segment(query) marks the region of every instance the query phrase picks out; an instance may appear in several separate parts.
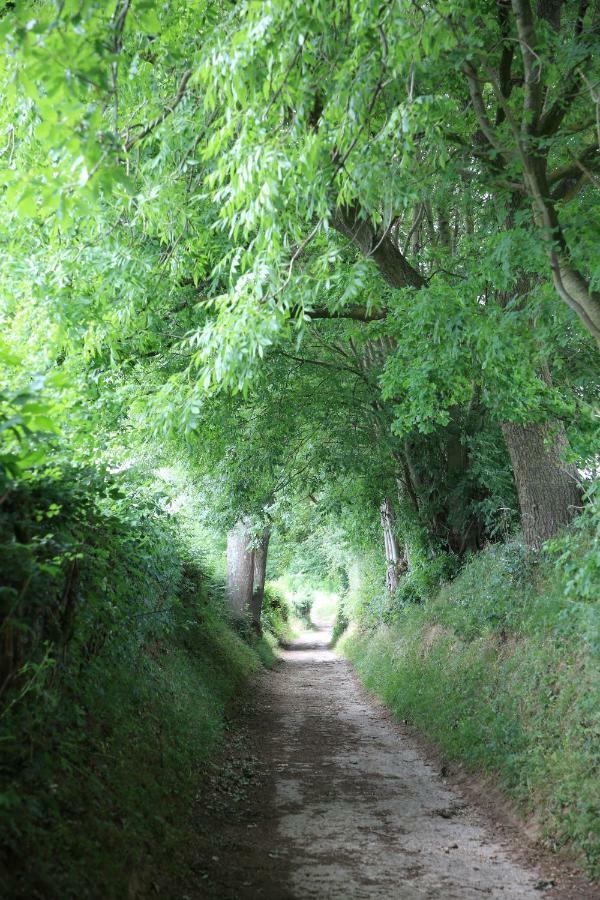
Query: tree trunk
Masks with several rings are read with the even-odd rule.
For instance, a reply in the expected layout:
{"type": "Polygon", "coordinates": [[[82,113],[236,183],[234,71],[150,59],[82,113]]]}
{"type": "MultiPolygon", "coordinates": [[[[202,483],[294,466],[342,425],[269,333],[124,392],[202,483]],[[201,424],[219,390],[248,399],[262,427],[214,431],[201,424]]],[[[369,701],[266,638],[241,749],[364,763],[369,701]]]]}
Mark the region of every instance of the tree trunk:
{"type": "Polygon", "coordinates": [[[394,517],[392,504],[389,498],[385,498],[380,507],[381,521],[384,537],[384,545],[387,564],[386,585],[390,594],[394,593],[398,586],[400,574],[406,569],[406,561],[404,555],[401,550],[394,532],[394,517]]]}
{"type": "Polygon", "coordinates": [[[252,536],[245,521],[240,519],[229,533],[227,541],[227,592],[231,614],[234,619],[242,619],[250,609],[252,600],[254,576],[254,563],[255,551],[250,547],[252,536]]]}
{"type": "Polygon", "coordinates": [[[259,634],[261,633],[261,616],[264,594],[268,549],[271,533],[269,528],[265,528],[261,536],[259,543],[254,552],[254,567],[253,592],[251,604],[251,617],[252,625],[259,634]]]}
{"type": "Polygon", "coordinates": [[[581,503],[581,491],[577,469],[573,464],[562,461],[569,444],[562,423],[532,423],[525,425],[508,422],[502,424],[502,429],[509,451],[519,499],[523,533],[526,546],[535,550],[571,521],[581,503]]]}
{"type": "Polygon", "coordinates": [[[466,517],[465,508],[466,498],[473,499],[474,490],[472,486],[465,495],[464,487],[470,465],[470,461],[464,437],[467,432],[462,409],[453,406],[450,410],[450,421],[444,433],[442,451],[446,464],[446,481],[444,519],[444,525],[447,530],[447,542],[450,550],[460,556],[467,552],[476,552],[481,546],[482,526],[477,516],[466,517]]]}

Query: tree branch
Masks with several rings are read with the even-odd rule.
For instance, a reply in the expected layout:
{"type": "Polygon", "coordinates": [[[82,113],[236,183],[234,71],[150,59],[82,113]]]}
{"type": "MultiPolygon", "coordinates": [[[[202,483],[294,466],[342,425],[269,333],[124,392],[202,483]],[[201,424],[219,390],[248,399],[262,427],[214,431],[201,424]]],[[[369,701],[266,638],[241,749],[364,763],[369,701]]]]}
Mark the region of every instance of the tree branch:
{"type": "Polygon", "coordinates": [[[397,289],[408,287],[420,288],[426,285],[426,280],[416,268],[411,265],[398,247],[388,228],[380,234],[369,219],[364,218],[361,210],[356,206],[344,206],[337,209],[332,218],[333,227],[351,241],[367,259],[372,258],[389,285],[397,289]]]}
{"type": "Polygon", "coordinates": [[[581,173],[580,165],[583,164],[592,157],[596,155],[600,156],[600,150],[597,143],[589,146],[579,154],[577,158],[573,158],[572,162],[556,169],[548,174],[547,180],[549,185],[555,184],[566,178],[570,178],[581,173]]]}
{"type": "Polygon", "coordinates": [[[572,162],[556,169],[548,177],[548,186],[556,185],[551,194],[553,200],[572,200],[588,181],[598,186],[598,178],[593,171],[600,163],[600,152],[596,144],[585,149],[578,157],[572,157],[572,162]]]}
{"type": "Polygon", "coordinates": [[[488,116],[483,99],[483,95],[478,74],[475,68],[469,63],[463,64],[463,71],[467,78],[472,105],[479,126],[490,147],[503,159],[504,157],[504,150],[497,137],[493,126],[488,116]]]}
{"type": "Polygon", "coordinates": [[[562,88],[559,95],[547,112],[541,118],[537,130],[538,136],[546,137],[555,133],[562,122],[568,110],[579,94],[579,74],[580,62],[577,67],[569,72],[566,76],[562,84],[562,88]]]}
{"type": "Polygon", "coordinates": [[[112,91],[114,107],[113,111],[115,135],[118,133],[119,115],[118,80],[119,57],[122,51],[123,45],[123,35],[127,17],[131,4],[131,0],[120,0],[115,8],[111,22],[114,33],[112,49],[115,58],[111,64],[111,71],[112,91]]]}
{"type": "Polygon", "coordinates": [[[125,149],[128,153],[136,143],[142,140],[150,134],[168,118],[182,101],[185,95],[188,83],[192,75],[192,70],[186,70],[180,81],[177,92],[170,104],[168,104],[162,112],[145,126],[134,136],[128,139],[125,144],[125,149]]]}
{"type": "MultiPolygon", "coordinates": [[[[561,124],[568,110],[579,94],[579,79],[582,75],[582,65],[591,58],[592,54],[589,50],[584,57],[578,61],[577,65],[567,73],[562,81],[562,86],[559,95],[551,107],[542,117],[539,123],[538,132],[539,136],[547,136],[555,133],[561,124]]],[[[579,39],[583,33],[583,23],[589,4],[586,0],[580,0],[575,27],[575,40],[579,39]]],[[[592,31],[597,31],[597,26],[595,22],[592,26],[592,31]]]]}
{"type": "MultiPolygon", "coordinates": [[[[501,91],[504,97],[508,99],[512,90],[512,83],[511,76],[514,53],[514,44],[508,40],[510,31],[509,18],[509,14],[510,0],[499,0],[498,19],[503,41],[501,57],[499,67],[499,83],[501,91]]],[[[498,126],[505,120],[505,111],[500,104],[497,109],[495,125],[498,126]]]]}
{"type": "Polygon", "coordinates": [[[334,363],[322,360],[299,357],[285,352],[281,350],[277,350],[275,354],[296,361],[302,364],[308,364],[323,367],[337,371],[346,371],[362,378],[363,374],[350,366],[344,365],[337,365],[334,363]]]}
{"type": "Polygon", "coordinates": [[[295,65],[302,52],[303,45],[300,43],[284,75],[282,82],[271,98],[263,114],[263,121],[266,117],[284,88],[287,82],[288,77],[295,65]]]}
{"type": "Polygon", "coordinates": [[[532,134],[536,133],[543,100],[540,57],[535,50],[537,43],[533,15],[529,0],[512,0],[512,8],[515,16],[525,77],[525,93],[522,126],[522,132],[532,134]]]}
{"type": "Polygon", "coordinates": [[[378,310],[368,311],[366,307],[360,306],[353,306],[339,311],[333,311],[323,307],[305,311],[305,314],[311,319],[349,319],[366,323],[384,320],[388,314],[387,310],[378,310]]]}
{"type": "MultiPolygon", "coordinates": [[[[568,175],[563,178],[552,192],[552,200],[556,201],[561,200],[567,202],[571,201],[583,188],[587,183],[591,183],[598,189],[600,189],[600,178],[580,159],[575,159],[568,175]]],[[[600,163],[600,157],[592,162],[600,163]]]]}

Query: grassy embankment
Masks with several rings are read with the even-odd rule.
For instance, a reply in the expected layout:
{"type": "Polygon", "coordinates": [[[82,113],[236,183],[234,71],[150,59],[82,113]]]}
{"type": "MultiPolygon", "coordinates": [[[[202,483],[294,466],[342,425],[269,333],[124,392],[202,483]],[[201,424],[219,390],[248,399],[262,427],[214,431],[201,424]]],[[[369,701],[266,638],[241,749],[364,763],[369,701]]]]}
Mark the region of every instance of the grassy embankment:
{"type": "Polygon", "coordinates": [[[226,707],[258,667],[273,660],[273,633],[284,628],[285,611],[276,596],[269,595],[264,625],[272,633],[259,641],[245,639],[229,626],[223,612],[222,586],[207,574],[201,559],[187,546],[177,521],[161,512],[152,499],[133,502],[131,489],[122,494],[119,481],[69,469],[16,486],[3,506],[0,527],[2,626],[2,692],[0,698],[0,880],[3,897],[18,898],[123,898],[147,884],[158,867],[165,870],[186,838],[186,826],[199,783],[227,730],[226,707]]]}
{"type": "Polygon", "coordinates": [[[567,845],[579,855],[590,874],[600,876],[600,607],[600,518],[597,513],[584,519],[550,554],[535,559],[525,554],[519,543],[492,546],[469,561],[454,580],[431,592],[421,603],[400,605],[386,614],[387,623],[357,625],[340,641],[344,653],[352,660],[363,682],[400,718],[407,719],[426,734],[450,760],[460,761],[478,772],[493,773],[524,813],[534,817],[551,848],[567,845]]]}

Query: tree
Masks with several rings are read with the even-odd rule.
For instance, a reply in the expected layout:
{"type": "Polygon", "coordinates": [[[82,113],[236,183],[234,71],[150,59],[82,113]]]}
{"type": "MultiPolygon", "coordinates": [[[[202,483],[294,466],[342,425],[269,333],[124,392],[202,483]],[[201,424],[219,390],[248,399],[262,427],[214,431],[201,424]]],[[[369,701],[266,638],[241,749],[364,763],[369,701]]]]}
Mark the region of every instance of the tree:
{"type": "Polygon", "coordinates": [[[261,614],[264,600],[267,565],[268,549],[270,540],[271,532],[269,528],[265,528],[259,536],[254,551],[253,592],[251,603],[251,617],[253,626],[260,634],[261,626],[261,614]]]}
{"type": "MultiPolygon", "coordinates": [[[[39,283],[5,260],[5,286],[20,304],[32,287],[62,316],[61,353],[83,340],[88,357],[114,362],[153,357],[157,363],[153,406],[164,430],[176,425],[189,437],[201,427],[204,392],[247,390],[267,356],[282,352],[330,372],[345,365],[345,390],[372,392],[363,403],[363,421],[400,487],[400,503],[432,538],[459,553],[479,547],[487,531],[477,512],[491,500],[475,473],[480,465],[473,450],[481,436],[500,425],[508,440],[529,435],[547,479],[559,484],[568,446],[560,424],[581,413],[594,391],[575,395],[567,378],[555,388],[545,384],[544,369],[560,370],[567,340],[587,355],[589,341],[568,309],[554,305],[556,259],[587,283],[593,308],[595,200],[594,120],[586,94],[567,86],[590,78],[597,38],[595,10],[542,4],[537,14],[524,4],[472,2],[431,7],[427,16],[412,3],[341,8],[318,2],[308,11],[284,0],[268,5],[241,4],[229,12],[177,3],[168,8],[119,6],[114,15],[89,3],[77,9],[41,4],[34,28],[26,8],[6,17],[3,33],[10,47],[4,83],[19,85],[5,111],[7,125],[19,114],[27,124],[9,153],[12,167],[5,203],[38,226],[17,233],[45,280],[39,283]],[[299,349],[309,333],[334,336],[337,350],[315,357],[299,349]],[[76,77],[69,82],[55,62],[57,48],[71,57],[76,77]],[[542,169],[552,193],[540,200],[535,191],[542,169]],[[545,211],[559,221],[551,234],[539,222],[545,211]],[[364,364],[369,347],[383,348],[377,363],[364,364]],[[52,173],[38,163],[45,154],[55,160],[52,173]],[[72,121],[79,122],[75,137],[64,140],[72,121]],[[429,470],[412,459],[416,445],[429,470]],[[531,57],[523,28],[537,47],[531,57]],[[536,66],[545,98],[540,108],[536,66]],[[152,106],[142,122],[137,112],[152,106]]],[[[560,527],[576,507],[573,489],[537,499],[541,521],[560,527]]],[[[262,509],[279,465],[291,472],[282,456],[261,484],[253,478],[251,509],[262,509]]],[[[529,470],[509,447],[520,498],[531,497],[529,470]]],[[[525,530],[533,546],[550,533],[542,523],[538,535],[525,530]]],[[[250,467],[260,468],[258,434],[250,467]]],[[[239,489],[236,516],[246,512],[239,489]]],[[[313,452],[305,471],[317,466],[313,452]]],[[[273,455],[275,440],[263,442],[273,455]]]]}
{"type": "Polygon", "coordinates": [[[255,558],[255,552],[252,546],[252,533],[246,521],[240,520],[228,534],[227,545],[227,590],[232,618],[242,619],[249,613],[253,598],[253,593],[255,558]]]}
{"type": "Polygon", "coordinates": [[[389,592],[393,595],[398,586],[400,576],[406,567],[407,563],[401,551],[394,529],[394,517],[392,504],[389,498],[386,497],[383,501],[380,508],[381,518],[381,522],[384,538],[385,553],[387,564],[386,586],[389,592]]]}

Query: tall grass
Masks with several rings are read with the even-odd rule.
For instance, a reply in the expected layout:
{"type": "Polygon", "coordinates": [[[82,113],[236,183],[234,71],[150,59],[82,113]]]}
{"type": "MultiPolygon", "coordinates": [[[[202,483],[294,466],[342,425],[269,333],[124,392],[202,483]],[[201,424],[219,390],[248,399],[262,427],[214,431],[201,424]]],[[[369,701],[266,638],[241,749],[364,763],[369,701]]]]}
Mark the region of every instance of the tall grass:
{"type": "Polygon", "coordinates": [[[599,607],[589,594],[578,593],[569,574],[574,557],[579,559],[576,571],[592,566],[588,555],[599,552],[588,521],[585,530],[568,535],[556,549],[561,553],[536,559],[528,556],[517,542],[493,546],[473,558],[457,577],[420,603],[395,606],[390,624],[352,629],[340,642],[368,689],[378,694],[397,716],[415,723],[451,759],[458,760],[479,771],[494,773],[523,811],[536,817],[548,843],[556,848],[569,844],[580,855],[592,876],[600,876],[600,698],[599,607]]]}

